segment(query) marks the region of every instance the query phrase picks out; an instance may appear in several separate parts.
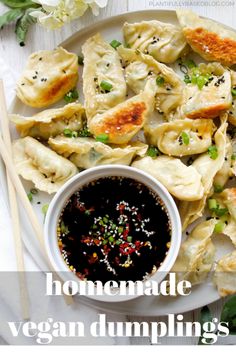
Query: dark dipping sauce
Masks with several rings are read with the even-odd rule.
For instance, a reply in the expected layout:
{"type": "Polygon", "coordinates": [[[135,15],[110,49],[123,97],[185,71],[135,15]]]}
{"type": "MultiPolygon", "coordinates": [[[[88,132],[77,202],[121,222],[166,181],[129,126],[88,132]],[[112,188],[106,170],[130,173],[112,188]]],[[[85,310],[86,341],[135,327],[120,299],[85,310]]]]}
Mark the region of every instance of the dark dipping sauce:
{"type": "Polygon", "coordinates": [[[171,226],[167,211],[162,200],[143,184],[132,179],[123,177],[108,177],[98,179],[84,186],[72,195],[61,213],[58,225],[58,243],[64,260],[70,269],[81,279],[86,279],[92,281],[100,281],[104,284],[108,281],[130,281],[143,280],[158,269],[165,258],[170,247],[171,235],[171,226]]]}

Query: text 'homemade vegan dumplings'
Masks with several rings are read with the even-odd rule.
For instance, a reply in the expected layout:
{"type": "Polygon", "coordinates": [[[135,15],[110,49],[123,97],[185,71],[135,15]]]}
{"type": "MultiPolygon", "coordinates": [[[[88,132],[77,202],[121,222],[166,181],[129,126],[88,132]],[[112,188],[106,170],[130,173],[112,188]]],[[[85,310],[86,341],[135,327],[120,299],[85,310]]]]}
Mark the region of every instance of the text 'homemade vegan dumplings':
{"type": "Polygon", "coordinates": [[[135,134],[136,134],[141,130],[150,114],[154,111],[155,86],[156,88],[155,80],[150,79],[147,83],[144,91],[111,109],[102,114],[98,114],[87,123],[90,131],[95,137],[104,139],[105,137],[107,143],[118,144],[124,144],[129,142],[135,134]]]}
{"type": "Polygon", "coordinates": [[[197,14],[190,10],[184,9],[178,9],[176,12],[185,37],[187,41],[194,51],[196,52],[206,60],[211,61],[218,61],[224,65],[229,66],[236,64],[236,32],[228,28],[222,24],[217,23],[212,20],[208,19],[204,19],[200,18],[197,14]]]}
{"type": "Polygon", "coordinates": [[[28,136],[40,138],[46,140],[51,137],[61,134],[65,129],[69,129],[73,131],[78,131],[83,127],[83,123],[85,112],[83,106],[79,103],[72,103],[64,106],[65,107],[54,109],[49,109],[41,112],[31,117],[26,117],[15,114],[10,115],[10,120],[16,124],[16,128],[22,137],[28,136]]]}
{"type": "Polygon", "coordinates": [[[133,162],[132,166],[136,168],[140,169],[150,174],[164,185],[171,194],[180,200],[184,200],[188,201],[197,200],[201,199],[203,195],[203,187],[201,181],[201,175],[191,166],[187,167],[180,159],[166,156],[160,156],[154,159],[148,156],[133,162]]]}
{"type": "Polygon", "coordinates": [[[128,49],[120,46],[117,50],[123,61],[125,68],[125,75],[128,86],[138,95],[144,88],[149,78],[156,78],[156,90],[155,107],[160,113],[164,113],[167,118],[169,113],[180,105],[182,101],[183,90],[184,86],[180,77],[172,69],[165,65],[156,61],[151,55],[143,54],[140,50],[128,49]]]}
{"type": "Polygon", "coordinates": [[[126,43],[130,48],[134,49],[138,49],[142,52],[146,54],[150,54],[152,56],[158,61],[165,63],[172,63],[178,59],[182,55],[186,48],[187,44],[181,29],[175,25],[154,20],[150,21],[143,21],[139,23],[125,23],[123,27],[124,38],[126,43]]]}
{"type": "Polygon", "coordinates": [[[46,50],[37,52],[30,55],[25,69],[17,84],[16,92],[19,99],[25,104],[32,107],[39,108],[46,107],[53,104],[63,98],[66,93],[75,87],[78,80],[78,58],[76,54],[70,53],[61,47],[51,51],[46,50]]]}
{"type": "Polygon", "coordinates": [[[212,63],[210,64],[201,64],[197,67],[190,70],[189,76],[190,76],[192,83],[187,84],[184,90],[184,102],[179,111],[180,117],[195,118],[214,118],[219,116],[223,112],[229,109],[232,105],[231,82],[231,73],[218,63],[212,63]]]}
{"type": "Polygon", "coordinates": [[[74,164],[56,153],[32,137],[27,137],[17,140],[13,144],[13,159],[17,173],[23,177],[24,179],[32,181],[37,189],[44,191],[50,194],[58,191],[65,182],[77,173],[77,169],[74,164]]]}
{"type": "Polygon", "coordinates": [[[102,113],[111,108],[124,101],[127,93],[126,84],[119,56],[116,50],[102,38],[100,34],[96,34],[96,35],[88,39],[83,46],[82,50],[84,57],[83,84],[83,88],[85,100],[85,105],[88,121],[98,113],[102,113]]]}
{"type": "Polygon", "coordinates": [[[212,135],[214,131],[214,125],[212,119],[199,119],[195,120],[189,119],[183,119],[157,125],[149,125],[145,126],[145,135],[149,143],[150,144],[158,147],[161,152],[168,155],[180,157],[189,155],[198,154],[205,152],[211,146],[212,142],[212,135]]]}
{"type": "Polygon", "coordinates": [[[118,164],[129,165],[132,161],[135,156],[144,156],[149,146],[140,142],[134,142],[124,146],[119,147],[115,146],[110,146],[103,143],[95,140],[91,138],[68,138],[61,136],[57,136],[56,138],[52,138],[49,140],[49,144],[52,149],[58,153],[70,158],[70,159],[76,166],[80,168],[87,169],[98,165],[111,164],[118,164]]]}

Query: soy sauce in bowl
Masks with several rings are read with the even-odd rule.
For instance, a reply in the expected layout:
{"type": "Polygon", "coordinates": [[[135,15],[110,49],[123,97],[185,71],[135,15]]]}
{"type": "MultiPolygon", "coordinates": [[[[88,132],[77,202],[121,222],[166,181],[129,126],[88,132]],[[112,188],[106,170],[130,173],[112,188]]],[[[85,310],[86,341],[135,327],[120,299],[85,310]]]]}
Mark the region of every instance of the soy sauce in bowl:
{"type": "Polygon", "coordinates": [[[113,176],[109,177],[103,177],[84,185],[71,196],[60,214],[57,231],[58,242],[61,254],[68,267],[81,279],[93,281],[99,280],[104,283],[110,280],[121,281],[129,281],[144,280],[158,269],[164,260],[169,250],[172,230],[168,212],[162,200],[152,190],[142,183],[128,177],[113,176]]]}

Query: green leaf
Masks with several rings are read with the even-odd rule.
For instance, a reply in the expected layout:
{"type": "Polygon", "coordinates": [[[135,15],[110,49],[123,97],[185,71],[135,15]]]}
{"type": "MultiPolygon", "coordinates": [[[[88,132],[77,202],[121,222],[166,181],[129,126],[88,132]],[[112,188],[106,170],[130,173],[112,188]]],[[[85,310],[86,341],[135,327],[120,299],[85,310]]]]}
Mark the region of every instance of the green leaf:
{"type": "Polygon", "coordinates": [[[22,17],[17,21],[15,31],[17,39],[21,47],[25,45],[26,34],[27,35],[29,28],[32,24],[36,23],[36,18],[32,17],[30,14],[33,10],[34,9],[31,8],[27,9],[22,17]]]}
{"type": "Polygon", "coordinates": [[[190,141],[190,139],[189,135],[185,132],[183,131],[181,135],[183,142],[185,145],[189,145],[190,141]]]}
{"type": "Polygon", "coordinates": [[[218,151],[217,146],[213,145],[208,148],[208,153],[211,159],[216,160],[218,157],[218,151]]]}
{"type": "Polygon", "coordinates": [[[150,145],[147,151],[147,156],[154,158],[160,155],[160,152],[157,147],[151,145],[151,147],[150,145]]]}
{"type": "Polygon", "coordinates": [[[79,94],[76,88],[75,88],[71,90],[67,93],[66,94],[64,97],[64,99],[67,103],[71,103],[75,101],[79,98],[79,94]]]}
{"type": "Polygon", "coordinates": [[[2,3],[10,8],[15,9],[23,9],[27,8],[32,7],[36,8],[42,6],[39,4],[37,4],[30,0],[0,0],[2,3]]]}
{"type": "MultiPolygon", "coordinates": [[[[209,310],[208,306],[204,306],[201,310],[200,314],[200,318],[199,323],[200,321],[201,326],[203,326],[203,324],[207,322],[211,322],[213,318],[210,309],[209,310]]],[[[202,342],[203,336],[203,332],[204,334],[203,328],[201,332],[201,337],[199,337],[198,345],[203,345],[206,344],[202,342]]],[[[210,343],[210,339],[206,339],[206,341],[210,343]]]]}
{"type": "Polygon", "coordinates": [[[21,9],[12,9],[14,10],[10,10],[1,16],[0,17],[0,29],[5,25],[6,25],[17,20],[18,18],[22,16],[23,12],[21,9]]]}
{"type": "Polygon", "coordinates": [[[235,296],[231,298],[224,304],[222,311],[220,321],[229,323],[229,334],[234,335],[236,335],[236,296],[235,296]]]}
{"type": "Polygon", "coordinates": [[[96,136],[96,141],[101,142],[106,144],[109,140],[109,135],[107,134],[103,133],[96,136]]]}

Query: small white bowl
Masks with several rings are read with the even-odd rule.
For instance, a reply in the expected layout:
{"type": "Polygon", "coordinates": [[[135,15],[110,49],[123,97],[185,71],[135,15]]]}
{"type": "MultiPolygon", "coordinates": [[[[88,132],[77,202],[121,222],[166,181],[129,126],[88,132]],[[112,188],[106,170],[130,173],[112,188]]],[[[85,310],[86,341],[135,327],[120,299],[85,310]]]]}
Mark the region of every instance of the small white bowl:
{"type": "MultiPolygon", "coordinates": [[[[85,185],[100,178],[114,176],[118,176],[130,178],[142,183],[158,195],[165,205],[170,219],[172,232],[171,237],[171,245],[165,259],[157,271],[146,279],[160,283],[171,269],[177,257],[180,248],[182,232],[181,231],[181,223],[179,213],[175,203],[173,199],[165,187],[153,177],[146,173],[136,168],[119,165],[106,165],[92,168],[78,174],[69,180],[54,197],[51,202],[45,219],[44,234],[46,248],[49,259],[54,269],[63,281],[81,281],[67,266],[63,259],[58,245],[57,234],[57,227],[59,218],[66,203],[72,195],[72,194],[85,185]]],[[[118,295],[106,295],[104,292],[104,295],[88,295],[91,299],[100,301],[111,302],[119,302],[134,299],[140,295],[133,295],[126,296],[118,295]]]]}

